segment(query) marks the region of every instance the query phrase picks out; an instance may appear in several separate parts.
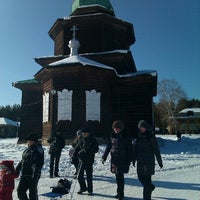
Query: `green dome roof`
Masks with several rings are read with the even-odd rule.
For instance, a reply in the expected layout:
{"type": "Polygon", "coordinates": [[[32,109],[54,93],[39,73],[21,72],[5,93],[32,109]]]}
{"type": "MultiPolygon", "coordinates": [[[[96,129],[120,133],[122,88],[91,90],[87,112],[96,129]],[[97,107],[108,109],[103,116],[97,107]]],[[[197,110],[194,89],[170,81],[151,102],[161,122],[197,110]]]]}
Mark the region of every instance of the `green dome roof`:
{"type": "Polygon", "coordinates": [[[113,8],[109,0],[74,0],[73,4],[72,5],[72,12],[73,12],[78,8],[82,6],[92,5],[97,4],[106,8],[109,10],[114,12],[113,8]]]}

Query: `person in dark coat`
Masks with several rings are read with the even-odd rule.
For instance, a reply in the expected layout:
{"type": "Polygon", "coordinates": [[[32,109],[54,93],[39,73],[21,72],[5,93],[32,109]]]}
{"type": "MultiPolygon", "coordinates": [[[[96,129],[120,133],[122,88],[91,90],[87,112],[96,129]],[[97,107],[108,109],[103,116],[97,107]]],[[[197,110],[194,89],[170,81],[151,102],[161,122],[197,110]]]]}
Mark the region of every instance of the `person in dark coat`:
{"type": "Polygon", "coordinates": [[[50,145],[49,153],[50,155],[50,173],[49,177],[52,179],[54,174],[54,177],[59,177],[59,173],[58,175],[59,169],[59,163],[61,155],[62,150],[65,146],[65,139],[61,136],[61,132],[58,130],[57,129],[55,135],[49,137],[47,141],[50,145]]]}
{"type": "Polygon", "coordinates": [[[177,141],[181,142],[181,135],[182,135],[180,131],[177,131],[176,135],[177,137],[177,141]]]}
{"type": "Polygon", "coordinates": [[[117,186],[117,195],[114,197],[118,199],[118,200],[122,200],[124,197],[124,173],[128,173],[129,171],[129,167],[132,160],[132,142],[131,138],[128,134],[125,129],[124,124],[121,120],[118,120],[112,123],[113,132],[111,134],[110,140],[102,157],[103,163],[105,162],[110,151],[111,153],[111,172],[115,174],[116,178],[117,186]]]}
{"type": "Polygon", "coordinates": [[[139,131],[138,136],[136,140],[135,145],[133,156],[133,166],[135,166],[135,162],[137,161],[137,170],[138,178],[141,183],[143,186],[143,200],[151,200],[151,194],[155,187],[152,183],[151,179],[155,172],[155,156],[157,160],[160,167],[161,169],[163,166],[163,164],[158,144],[155,135],[153,134],[151,126],[146,122],[146,121],[143,120],[139,121],[138,126],[139,131]]]}
{"type": "Polygon", "coordinates": [[[79,160],[78,174],[78,180],[80,187],[80,191],[79,189],[78,194],[82,194],[84,192],[88,191],[88,195],[93,195],[93,166],[95,155],[98,151],[98,142],[91,134],[89,129],[85,128],[81,130],[83,134],[75,148],[74,156],[78,156],[79,160]],[[87,180],[87,187],[86,184],[84,176],[84,172],[86,172],[87,180]]]}
{"type": "Polygon", "coordinates": [[[76,170],[74,174],[74,177],[75,179],[78,171],[78,167],[79,161],[78,156],[74,154],[76,146],[77,146],[82,136],[82,131],[80,130],[79,129],[76,133],[76,137],[72,143],[72,147],[69,152],[69,155],[71,159],[71,162],[74,166],[76,170]]]}
{"type": "Polygon", "coordinates": [[[43,166],[44,162],[44,153],[43,149],[41,145],[38,141],[38,137],[36,134],[32,134],[27,137],[28,143],[28,147],[23,153],[21,162],[19,162],[16,168],[17,174],[21,173],[21,175],[17,190],[17,193],[19,200],[38,200],[38,196],[37,187],[39,179],[41,174],[41,170],[43,166]],[[29,191],[29,198],[28,198],[26,193],[28,189],[29,191]]]}

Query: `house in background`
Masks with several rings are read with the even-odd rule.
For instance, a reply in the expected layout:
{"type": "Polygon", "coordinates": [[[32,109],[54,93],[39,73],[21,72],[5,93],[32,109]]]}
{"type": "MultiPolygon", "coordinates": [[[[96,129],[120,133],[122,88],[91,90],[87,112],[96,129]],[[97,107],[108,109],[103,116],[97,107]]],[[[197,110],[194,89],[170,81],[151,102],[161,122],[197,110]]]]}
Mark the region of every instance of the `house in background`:
{"type": "Polygon", "coordinates": [[[0,120],[0,138],[8,138],[17,137],[18,126],[18,122],[11,120],[7,118],[1,117],[0,120]]]}
{"type": "Polygon", "coordinates": [[[193,134],[199,134],[200,132],[200,108],[186,108],[179,112],[175,119],[177,126],[177,130],[182,133],[193,134]]]}

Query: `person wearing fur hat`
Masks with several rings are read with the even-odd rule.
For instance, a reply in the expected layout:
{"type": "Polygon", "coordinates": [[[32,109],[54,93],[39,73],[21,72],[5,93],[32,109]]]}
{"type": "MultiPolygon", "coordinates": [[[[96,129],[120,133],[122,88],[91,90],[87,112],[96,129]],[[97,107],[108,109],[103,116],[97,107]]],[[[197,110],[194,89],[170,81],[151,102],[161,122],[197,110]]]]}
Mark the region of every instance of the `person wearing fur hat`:
{"type": "Polygon", "coordinates": [[[18,177],[18,175],[14,167],[14,161],[12,160],[4,160],[0,162],[0,200],[12,200],[12,195],[14,188],[15,184],[14,183],[14,179],[18,177]]]}
{"type": "Polygon", "coordinates": [[[137,161],[137,170],[138,178],[141,183],[143,186],[143,200],[151,200],[151,194],[155,187],[152,183],[151,179],[155,172],[155,156],[157,160],[160,167],[161,169],[163,166],[163,164],[158,144],[155,136],[153,133],[152,128],[146,121],[142,120],[138,122],[138,129],[139,131],[138,136],[135,143],[135,147],[133,153],[133,166],[135,166],[135,162],[137,161]]]}
{"type": "Polygon", "coordinates": [[[129,167],[132,160],[132,141],[130,136],[125,129],[124,123],[120,120],[118,120],[113,122],[112,126],[113,132],[112,130],[111,136],[105,151],[102,157],[102,159],[103,165],[106,160],[109,153],[111,152],[111,172],[115,174],[116,178],[117,188],[117,194],[115,197],[116,199],[121,200],[124,198],[124,173],[128,173],[129,171],[129,167]]]}
{"type": "Polygon", "coordinates": [[[38,140],[38,136],[36,134],[32,134],[27,137],[28,146],[25,150],[22,155],[22,159],[19,163],[16,168],[16,171],[21,174],[20,179],[17,190],[17,193],[19,200],[38,200],[38,196],[37,187],[41,172],[44,162],[44,152],[42,147],[38,140]],[[28,198],[26,193],[28,189],[29,191],[29,198],[28,198]]]}

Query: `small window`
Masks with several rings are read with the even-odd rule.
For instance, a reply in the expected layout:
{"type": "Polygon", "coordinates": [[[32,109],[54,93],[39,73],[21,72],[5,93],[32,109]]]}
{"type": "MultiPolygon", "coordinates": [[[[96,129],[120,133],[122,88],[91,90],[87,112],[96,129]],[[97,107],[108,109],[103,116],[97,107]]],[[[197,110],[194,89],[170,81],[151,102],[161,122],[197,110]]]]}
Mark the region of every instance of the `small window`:
{"type": "Polygon", "coordinates": [[[63,89],[62,92],[58,92],[58,121],[61,120],[70,120],[71,122],[72,118],[72,97],[73,91],[68,91],[67,89],[63,89]]]}
{"type": "Polygon", "coordinates": [[[50,121],[49,120],[49,93],[44,93],[43,96],[43,123],[50,121]]]}
{"type": "Polygon", "coordinates": [[[101,93],[99,93],[94,90],[90,91],[86,91],[86,121],[90,121],[88,120],[95,121],[99,121],[100,123],[101,115],[101,93]]]}

